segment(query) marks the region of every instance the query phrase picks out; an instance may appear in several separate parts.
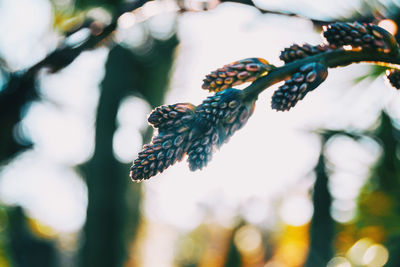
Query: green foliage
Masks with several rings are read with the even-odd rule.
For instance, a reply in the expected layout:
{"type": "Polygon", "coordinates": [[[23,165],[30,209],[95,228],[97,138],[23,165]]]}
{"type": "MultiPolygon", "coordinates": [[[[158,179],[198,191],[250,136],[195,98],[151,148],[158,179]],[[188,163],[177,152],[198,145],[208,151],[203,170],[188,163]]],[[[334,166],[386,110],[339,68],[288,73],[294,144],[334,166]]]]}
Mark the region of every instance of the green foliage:
{"type": "Polygon", "coordinates": [[[369,227],[377,227],[383,234],[383,240],[374,240],[377,242],[383,242],[388,248],[390,257],[387,266],[394,267],[400,265],[400,245],[400,160],[397,152],[400,146],[400,132],[393,124],[390,117],[386,113],[382,113],[380,120],[380,125],[375,132],[375,137],[382,147],[382,155],[372,170],[370,177],[360,193],[358,204],[359,210],[356,222],[359,230],[369,227]]]}
{"type": "Polygon", "coordinates": [[[55,267],[59,266],[56,254],[57,252],[55,243],[52,241],[44,240],[33,235],[27,224],[27,219],[21,207],[17,207],[8,210],[8,214],[9,226],[7,230],[9,237],[9,245],[12,251],[13,264],[14,262],[17,267],[55,267]]]}
{"type": "Polygon", "coordinates": [[[75,0],[75,6],[79,9],[84,9],[92,7],[102,7],[112,11],[114,11],[114,9],[122,3],[125,1],[121,0],[75,0]]]}

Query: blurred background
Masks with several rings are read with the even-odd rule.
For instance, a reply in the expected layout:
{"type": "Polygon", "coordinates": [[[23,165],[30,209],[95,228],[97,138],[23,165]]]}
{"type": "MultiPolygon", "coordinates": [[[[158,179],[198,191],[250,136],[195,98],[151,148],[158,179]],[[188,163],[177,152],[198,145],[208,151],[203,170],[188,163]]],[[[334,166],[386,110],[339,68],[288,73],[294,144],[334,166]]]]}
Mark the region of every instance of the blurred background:
{"type": "Polygon", "coordinates": [[[321,26],[336,21],[360,21],[376,23],[396,35],[400,18],[400,1],[327,0],[222,0],[0,0],[0,267],[132,266],[147,267],[237,267],[306,267],[400,266],[400,95],[383,77],[384,69],[366,64],[357,64],[330,71],[327,81],[289,112],[281,113],[270,110],[270,99],[275,86],[261,94],[254,114],[245,127],[215,154],[213,159],[203,171],[190,172],[185,161],[171,167],[163,173],[141,184],[132,183],[128,175],[130,163],[135,159],[143,144],[150,140],[152,132],[146,121],[148,113],[157,105],[190,102],[197,105],[210,94],[200,88],[204,75],[225,64],[247,57],[261,57],[279,66],[279,52],[293,43],[321,43],[321,26]]]}

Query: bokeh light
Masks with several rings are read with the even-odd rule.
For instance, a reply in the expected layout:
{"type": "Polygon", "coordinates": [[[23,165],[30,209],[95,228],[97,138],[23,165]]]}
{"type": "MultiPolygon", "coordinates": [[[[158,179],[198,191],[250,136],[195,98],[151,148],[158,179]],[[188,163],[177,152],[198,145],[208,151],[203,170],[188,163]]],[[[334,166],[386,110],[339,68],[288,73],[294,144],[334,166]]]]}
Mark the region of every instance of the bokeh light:
{"type": "Polygon", "coordinates": [[[238,229],[236,233],[235,234],[234,241],[239,251],[244,254],[253,254],[257,252],[257,250],[260,250],[262,245],[262,239],[260,231],[256,228],[250,225],[245,225],[238,229]]]}
{"type": "Polygon", "coordinates": [[[113,139],[113,148],[114,154],[119,161],[125,163],[130,163],[140,150],[143,142],[141,132],[146,126],[146,114],[148,114],[150,110],[149,105],[144,100],[137,97],[130,96],[125,98],[120,105],[117,116],[118,126],[113,139]]]}
{"type": "Polygon", "coordinates": [[[281,207],[281,216],[285,223],[295,226],[300,226],[305,224],[310,221],[311,217],[313,213],[313,207],[311,202],[307,196],[292,196],[285,199],[281,207]]]}
{"type": "Polygon", "coordinates": [[[389,254],[387,248],[380,244],[374,244],[368,248],[363,256],[362,260],[364,264],[370,267],[379,267],[383,266],[387,263],[389,256],[389,254]]]}
{"type": "Polygon", "coordinates": [[[131,12],[127,12],[123,14],[118,18],[118,26],[124,29],[124,28],[128,28],[133,26],[135,24],[136,20],[136,19],[135,15],[131,12]]]}
{"type": "Polygon", "coordinates": [[[91,133],[90,125],[74,114],[69,114],[50,104],[38,103],[33,103],[30,107],[27,115],[22,122],[22,127],[27,130],[27,135],[36,143],[36,149],[41,150],[55,159],[72,165],[81,163],[86,161],[92,154],[94,143],[93,137],[91,133]]]}
{"type": "Polygon", "coordinates": [[[91,18],[96,21],[105,25],[107,25],[112,22],[112,17],[109,11],[101,7],[95,7],[97,8],[92,8],[87,12],[86,16],[89,18],[91,18]]]}
{"type": "Polygon", "coordinates": [[[343,257],[334,257],[328,262],[327,267],[352,267],[351,263],[345,258],[343,257]]]}
{"type": "Polygon", "coordinates": [[[358,265],[362,265],[366,262],[362,259],[369,248],[373,243],[373,241],[367,238],[364,238],[359,240],[349,249],[347,253],[347,257],[353,264],[358,265]]]}

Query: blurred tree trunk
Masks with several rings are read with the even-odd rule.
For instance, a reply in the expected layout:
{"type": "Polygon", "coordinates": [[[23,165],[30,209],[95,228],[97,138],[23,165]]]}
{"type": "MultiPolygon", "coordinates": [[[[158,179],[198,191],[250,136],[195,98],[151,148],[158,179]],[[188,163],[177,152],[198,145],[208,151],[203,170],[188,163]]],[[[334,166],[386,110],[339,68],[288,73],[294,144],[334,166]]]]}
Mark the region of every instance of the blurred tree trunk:
{"type": "MultiPolygon", "coordinates": [[[[87,219],[84,231],[85,236],[82,254],[82,266],[121,266],[126,253],[124,245],[124,230],[126,226],[126,207],[125,196],[127,192],[128,184],[129,180],[126,174],[127,170],[125,166],[117,161],[113,155],[113,137],[116,127],[116,116],[120,102],[127,92],[129,81],[126,76],[126,71],[130,69],[130,62],[126,61],[126,54],[130,52],[120,47],[116,47],[110,53],[106,66],[106,75],[102,83],[102,91],[97,112],[96,129],[96,143],[94,155],[90,162],[85,166],[88,190],[88,202],[87,219]]],[[[139,188],[136,192],[140,194],[139,188]]]]}
{"type": "Polygon", "coordinates": [[[136,55],[126,48],[118,46],[111,50],[106,66],[106,73],[101,86],[102,90],[99,102],[96,121],[96,128],[95,151],[93,157],[83,168],[87,178],[88,194],[88,200],[87,219],[84,228],[84,242],[81,252],[81,266],[88,267],[113,267],[122,266],[127,256],[127,246],[134,239],[140,216],[141,186],[130,181],[129,175],[129,166],[118,162],[115,158],[113,152],[113,137],[117,126],[116,117],[121,100],[129,94],[135,94],[143,96],[152,106],[158,105],[162,102],[168,83],[173,56],[173,52],[177,42],[176,35],[165,41],[153,41],[153,49],[148,55],[136,55]]]}
{"type": "Polygon", "coordinates": [[[315,168],[316,177],[316,181],[314,185],[313,200],[314,211],[310,228],[310,246],[305,266],[310,267],[315,267],[326,266],[328,262],[333,256],[334,222],[330,214],[332,199],[331,195],[328,189],[328,176],[326,172],[325,159],[323,152],[323,148],[326,142],[327,138],[324,138],[320,156],[317,164],[315,168]]]}
{"type": "Polygon", "coordinates": [[[234,242],[234,237],[235,233],[238,228],[238,227],[233,230],[231,238],[229,242],[229,246],[226,257],[225,267],[238,267],[242,266],[242,258],[239,251],[234,242]]]}

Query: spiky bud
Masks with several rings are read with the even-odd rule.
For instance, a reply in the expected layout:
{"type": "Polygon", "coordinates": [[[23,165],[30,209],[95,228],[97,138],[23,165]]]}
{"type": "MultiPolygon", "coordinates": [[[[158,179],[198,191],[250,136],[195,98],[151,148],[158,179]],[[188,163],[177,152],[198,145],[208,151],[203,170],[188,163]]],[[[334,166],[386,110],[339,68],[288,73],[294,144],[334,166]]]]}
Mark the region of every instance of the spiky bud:
{"type": "Polygon", "coordinates": [[[180,126],[184,126],[188,122],[192,121],[194,114],[195,106],[189,103],[177,103],[179,104],[161,106],[152,111],[148,118],[148,122],[155,128],[159,128],[160,131],[166,130],[170,128],[176,128],[176,129],[180,126]]]}
{"type": "Polygon", "coordinates": [[[149,123],[159,130],[159,133],[153,138],[151,143],[144,146],[131,168],[130,177],[135,181],[141,181],[149,178],[164,170],[176,162],[182,160],[185,154],[189,155],[188,161],[190,169],[193,171],[205,167],[212,156],[212,153],[224,143],[234,132],[242,127],[247,121],[254,109],[254,101],[245,102],[243,91],[235,89],[229,88],[210,97],[203,101],[201,105],[195,107],[191,104],[183,103],[158,107],[151,113],[148,119],[149,123]]]}
{"type": "Polygon", "coordinates": [[[246,82],[251,82],[255,80],[262,75],[271,70],[271,65],[265,60],[261,58],[249,58],[241,60],[225,65],[225,66],[214,71],[207,75],[203,82],[202,88],[210,91],[211,92],[218,92],[234,86],[242,84],[246,82]]]}
{"type": "Polygon", "coordinates": [[[205,166],[211,158],[213,152],[225,142],[239,129],[245,124],[253,112],[254,110],[254,102],[243,102],[243,91],[231,88],[230,88],[216,94],[216,95],[209,97],[200,105],[196,111],[197,118],[199,118],[195,127],[194,126],[191,134],[201,132],[201,134],[197,134],[198,137],[193,139],[193,143],[188,152],[190,169],[193,170],[200,169],[205,166]]]}
{"type": "Polygon", "coordinates": [[[282,51],[281,52],[280,59],[284,61],[285,63],[289,63],[299,59],[305,58],[314,55],[318,54],[332,50],[328,45],[323,45],[325,44],[313,46],[307,43],[302,45],[295,44],[291,45],[289,48],[286,48],[282,51]]]}
{"type": "Polygon", "coordinates": [[[218,130],[214,127],[210,127],[208,131],[203,134],[205,135],[200,137],[195,141],[193,142],[188,153],[188,157],[189,167],[192,172],[198,169],[201,169],[206,166],[208,162],[212,159],[212,153],[214,152],[219,139],[218,130]]]}
{"type": "Polygon", "coordinates": [[[346,45],[351,45],[352,47],[373,48],[385,48],[385,44],[384,39],[382,32],[378,26],[371,24],[364,23],[362,24],[358,22],[350,23],[338,22],[328,25],[324,30],[324,36],[330,44],[339,47],[346,45]]]}
{"type": "Polygon", "coordinates": [[[391,84],[391,85],[397,89],[400,89],[400,70],[395,69],[391,69],[386,71],[386,76],[391,84]]]}
{"type": "Polygon", "coordinates": [[[292,107],[294,107],[299,100],[303,99],[305,95],[309,92],[313,90],[321,84],[326,78],[328,73],[327,71],[327,67],[320,63],[314,62],[312,63],[306,64],[299,68],[298,72],[294,73],[291,78],[285,81],[284,85],[280,86],[274,93],[272,97],[272,109],[279,111],[288,111],[292,107]]]}
{"type": "Polygon", "coordinates": [[[133,166],[131,168],[130,176],[133,180],[138,182],[144,179],[148,179],[158,173],[163,172],[167,168],[183,158],[188,140],[188,132],[179,133],[162,133],[155,137],[153,139],[151,144],[146,144],[143,149],[139,154],[137,159],[133,162],[133,166]]]}
{"type": "Polygon", "coordinates": [[[132,165],[130,175],[133,180],[138,182],[144,179],[148,179],[158,173],[162,172],[168,167],[176,162],[181,160],[185,154],[188,148],[188,139],[189,133],[195,118],[195,106],[188,103],[177,103],[179,104],[172,105],[160,106],[153,111],[148,118],[149,123],[159,130],[159,133],[153,138],[151,143],[145,145],[132,165]]]}

